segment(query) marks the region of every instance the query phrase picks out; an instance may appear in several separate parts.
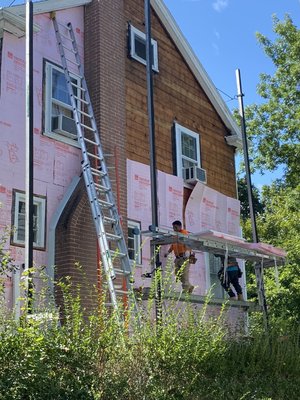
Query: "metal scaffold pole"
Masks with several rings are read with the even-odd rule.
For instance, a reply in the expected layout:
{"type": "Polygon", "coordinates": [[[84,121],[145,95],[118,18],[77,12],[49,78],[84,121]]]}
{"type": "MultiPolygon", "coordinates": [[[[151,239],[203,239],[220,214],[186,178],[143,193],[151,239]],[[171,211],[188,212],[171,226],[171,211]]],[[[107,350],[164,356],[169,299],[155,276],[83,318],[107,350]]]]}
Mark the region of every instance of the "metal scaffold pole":
{"type": "Polygon", "coordinates": [[[26,291],[28,295],[28,313],[32,312],[32,307],[30,281],[30,270],[33,266],[33,244],[34,240],[33,233],[33,5],[31,0],[27,0],[26,5],[26,165],[25,172],[26,170],[25,186],[26,190],[25,205],[25,253],[26,291]]]}
{"type": "MultiPolygon", "coordinates": [[[[246,176],[246,180],[249,206],[253,241],[254,243],[258,243],[258,239],[256,219],[254,205],[253,200],[253,196],[250,167],[246,129],[244,106],[243,99],[244,95],[242,91],[242,87],[240,70],[237,68],[236,73],[237,90],[238,94],[237,94],[239,105],[239,111],[241,123],[241,127],[243,148],[244,159],[246,176]]],[[[263,267],[260,263],[255,263],[255,270],[256,280],[258,292],[259,302],[262,307],[264,320],[265,328],[268,329],[268,317],[267,306],[264,288],[263,271],[263,267]]]]}
{"type": "MultiPolygon", "coordinates": [[[[157,187],[156,153],[155,152],[155,127],[154,112],[153,89],[153,73],[152,68],[153,62],[151,38],[151,13],[150,0],[145,0],[144,6],[146,34],[146,60],[147,82],[147,100],[148,118],[149,136],[150,158],[151,195],[152,221],[152,229],[156,230],[158,227],[158,210],[157,187]]],[[[156,320],[158,325],[160,325],[162,320],[162,307],[161,303],[162,299],[161,289],[161,264],[159,256],[159,252],[156,246],[154,246],[152,257],[153,257],[155,265],[156,298],[156,320]]]]}

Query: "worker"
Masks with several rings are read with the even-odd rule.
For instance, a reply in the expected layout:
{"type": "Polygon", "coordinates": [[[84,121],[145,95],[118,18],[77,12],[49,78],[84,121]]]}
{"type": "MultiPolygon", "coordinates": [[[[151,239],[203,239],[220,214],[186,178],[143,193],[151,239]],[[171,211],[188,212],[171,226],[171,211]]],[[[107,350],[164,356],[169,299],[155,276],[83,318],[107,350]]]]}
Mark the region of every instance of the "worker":
{"type": "Polygon", "coordinates": [[[224,278],[224,267],[225,257],[220,255],[222,263],[222,266],[218,272],[218,276],[222,286],[228,294],[231,300],[237,298],[230,285],[232,285],[236,292],[238,300],[243,301],[242,289],[239,283],[239,279],[242,275],[242,272],[235,257],[228,257],[228,261],[225,276],[224,278]]]}
{"type": "MultiPolygon", "coordinates": [[[[189,258],[191,255],[191,250],[185,245],[181,243],[173,243],[170,247],[168,251],[164,256],[167,257],[170,253],[174,252],[175,258],[174,264],[175,268],[176,279],[181,281],[183,291],[190,293],[192,293],[194,289],[194,286],[190,284],[189,279],[189,269],[190,267],[189,258]]],[[[182,228],[182,224],[180,220],[175,220],[172,224],[174,231],[182,234],[188,234],[188,231],[182,228]]]]}

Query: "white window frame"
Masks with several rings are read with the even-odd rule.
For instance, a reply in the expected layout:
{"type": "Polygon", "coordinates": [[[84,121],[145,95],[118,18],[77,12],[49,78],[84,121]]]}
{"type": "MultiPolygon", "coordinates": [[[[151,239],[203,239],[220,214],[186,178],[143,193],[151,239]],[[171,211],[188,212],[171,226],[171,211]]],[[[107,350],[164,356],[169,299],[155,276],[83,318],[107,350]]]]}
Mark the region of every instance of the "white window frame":
{"type": "MultiPolygon", "coordinates": [[[[63,68],[56,65],[46,60],[44,66],[45,70],[45,85],[44,108],[44,133],[45,135],[60,141],[79,147],[76,136],[73,139],[62,134],[52,131],[52,104],[54,103],[61,107],[72,111],[72,106],[58,100],[52,98],[52,84],[53,70],[56,70],[64,74],[63,68]]],[[[80,86],[80,77],[72,73],[69,75],[77,81],[78,86],[80,86]]]]}
{"type": "MultiPolygon", "coordinates": [[[[211,259],[212,255],[213,254],[205,252],[206,276],[206,290],[208,294],[212,285],[212,284],[216,284],[212,290],[212,297],[215,298],[225,299],[225,294],[226,294],[224,289],[221,285],[221,283],[217,275],[217,271],[212,271],[211,259]],[[212,282],[212,275],[216,275],[214,281],[216,282],[212,282]],[[221,294],[218,296],[216,296],[216,292],[217,293],[221,294]]],[[[216,257],[218,261],[217,261],[219,264],[218,268],[221,268],[221,259],[217,257],[216,257]]]]}
{"type": "Polygon", "coordinates": [[[177,176],[179,177],[183,177],[183,173],[182,160],[185,159],[193,163],[194,161],[195,166],[200,167],[201,167],[200,150],[200,138],[199,134],[175,122],[175,127],[176,149],[176,166],[177,176]],[[182,136],[183,134],[188,135],[195,139],[196,141],[196,148],[197,160],[194,160],[187,157],[182,154],[182,136]]]}
{"type": "MultiPolygon", "coordinates": [[[[33,200],[33,204],[37,206],[37,214],[35,222],[37,226],[37,238],[33,244],[34,248],[39,249],[45,249],[45,234],[46,212],[46,198],[41,196],[34,196],[33,200]]],[[[13,221],[13,225],[14,227],[12,237],[12,245],[25,245],[25,240],[18,239],[19,215],[19,206],[20,202],[25,203],[26,200],[25,193],[14,190],[14,198],[13,221]]]]}
{"type": "MultiPolygon", "coordinates": [[[[145,65],[147,64],[146,59],[143,58],[137,55],[135,48],[135,38],[137,37],[140,39],[145,42],[145,47],[146,45],[146,34],[131,25],[129,25],[130,45],[130,56],[134,59],[145,65]]],[[[159,72],[158,65],[158,46],[157,41],[151,38],[151,43],[153,47],[153,61],[152,68],[155,72],[159,72]]]]}
{"type": "MultiPolygon", "coordinates": [[[[139,234],[134,234],[133,239],[134,245],[134,249],[135,258],[133,259],[129,258],[130,262],[133,264],[137,265],[141,265],[142,263],[141,241],[141,235],[139,234]]],[[[136,221],[130,220],[128,220],[128,230],[131,229],[137,229],[140,233],[141,227],[141,223],[136,221]]],[[[128,240],[129,238],[129,231],[128,233],[128,240]]],[[[129,250],[128,253],[129,255],[129,250]]]]}

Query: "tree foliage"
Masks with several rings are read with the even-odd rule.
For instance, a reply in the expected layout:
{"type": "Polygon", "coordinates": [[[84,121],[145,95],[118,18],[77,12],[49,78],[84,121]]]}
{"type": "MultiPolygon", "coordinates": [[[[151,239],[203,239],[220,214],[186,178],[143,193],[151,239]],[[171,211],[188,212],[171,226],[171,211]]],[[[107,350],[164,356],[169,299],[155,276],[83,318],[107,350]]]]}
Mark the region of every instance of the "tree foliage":
{"type": "Polygon", "coordinates": [[[279,165],[283,166],[284,174],[282,180],[290,186],[296,186],[299,181],[300,169],[300,93],[300,32],[294,24],[291,18],[287,15],[283,21],[279,21],[277,17],[273,16],[273,30],[277,36],[273,42],[264,35],[257,33],[257,38],[265,53],[271,60],[275,69],[273,76],[265,73],[260,74],[260,82],[256,90],[263,100],[262,104],[254,104],[246,107],[245,113],[247,122],[247,133],[253,144],[252,153],[254,167],[274,171],[279,165]]]}
{"type": "Polygon", "coordinates": [[[300,185],[294,188],[282,188],[275,184],[269,187],[264,187],[262,194],[262,200],[265,205],[265,213],[258,217],[258,225],[261,241],[269,242],[279,247],[285,248],[288,252],[287,263],[279,268],[279,285],[277,286],[274,277],[274,271],[269,271],[266,275],[266,285],[268,300],[270,307],[271,314],[275,319],[285,323],[300,323],[300,211],[299,207],[300,201],[300,185]]]}

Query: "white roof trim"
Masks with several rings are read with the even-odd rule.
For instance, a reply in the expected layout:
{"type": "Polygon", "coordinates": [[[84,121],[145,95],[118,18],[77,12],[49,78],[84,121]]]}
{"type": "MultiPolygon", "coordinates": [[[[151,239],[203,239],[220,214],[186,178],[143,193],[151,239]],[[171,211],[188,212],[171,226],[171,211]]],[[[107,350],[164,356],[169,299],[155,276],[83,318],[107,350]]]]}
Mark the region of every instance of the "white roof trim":
{"type": "Polygon", "coordinates": [[[227,140],[228,144],[237,147],[241,147],[241,133],[239,128],[226,104],[220,95],[204,68],[178,26],[172,15],[162,0],[151,0],[151,5],[163,24],[182,55],[196,78],[213,105],[224,123],[231,133],[231,141],[227,140]]]}
{"type": "MultiPolygon", "coordinates": [[[[7,9],[0,9],[0,37],[4,36],[3,35],[3,32],[6,31],[18,37],[21,37],[25,35],[26,25],[25,19],[24,18],[19,16],[12,13],[6,8],[7,9]]],[[[33,28],[34,32],[38,32],[39,30],[39,26],[35,24],[34,24],[33,28]]]]}
{"type": "MultiPolygon", "coordinates": [[[[38,14],[61,10],[75,7],[82,6],[89,4],[93,0],[46,0],[33,3],[33,13],[38,14]]],[[[10,12],[16,15],[25,16],[25,4],[21,5],[9,7],[10,12]]],[[[5,7],[4,10],[8,10],[8,7],[5,7]]]]}

